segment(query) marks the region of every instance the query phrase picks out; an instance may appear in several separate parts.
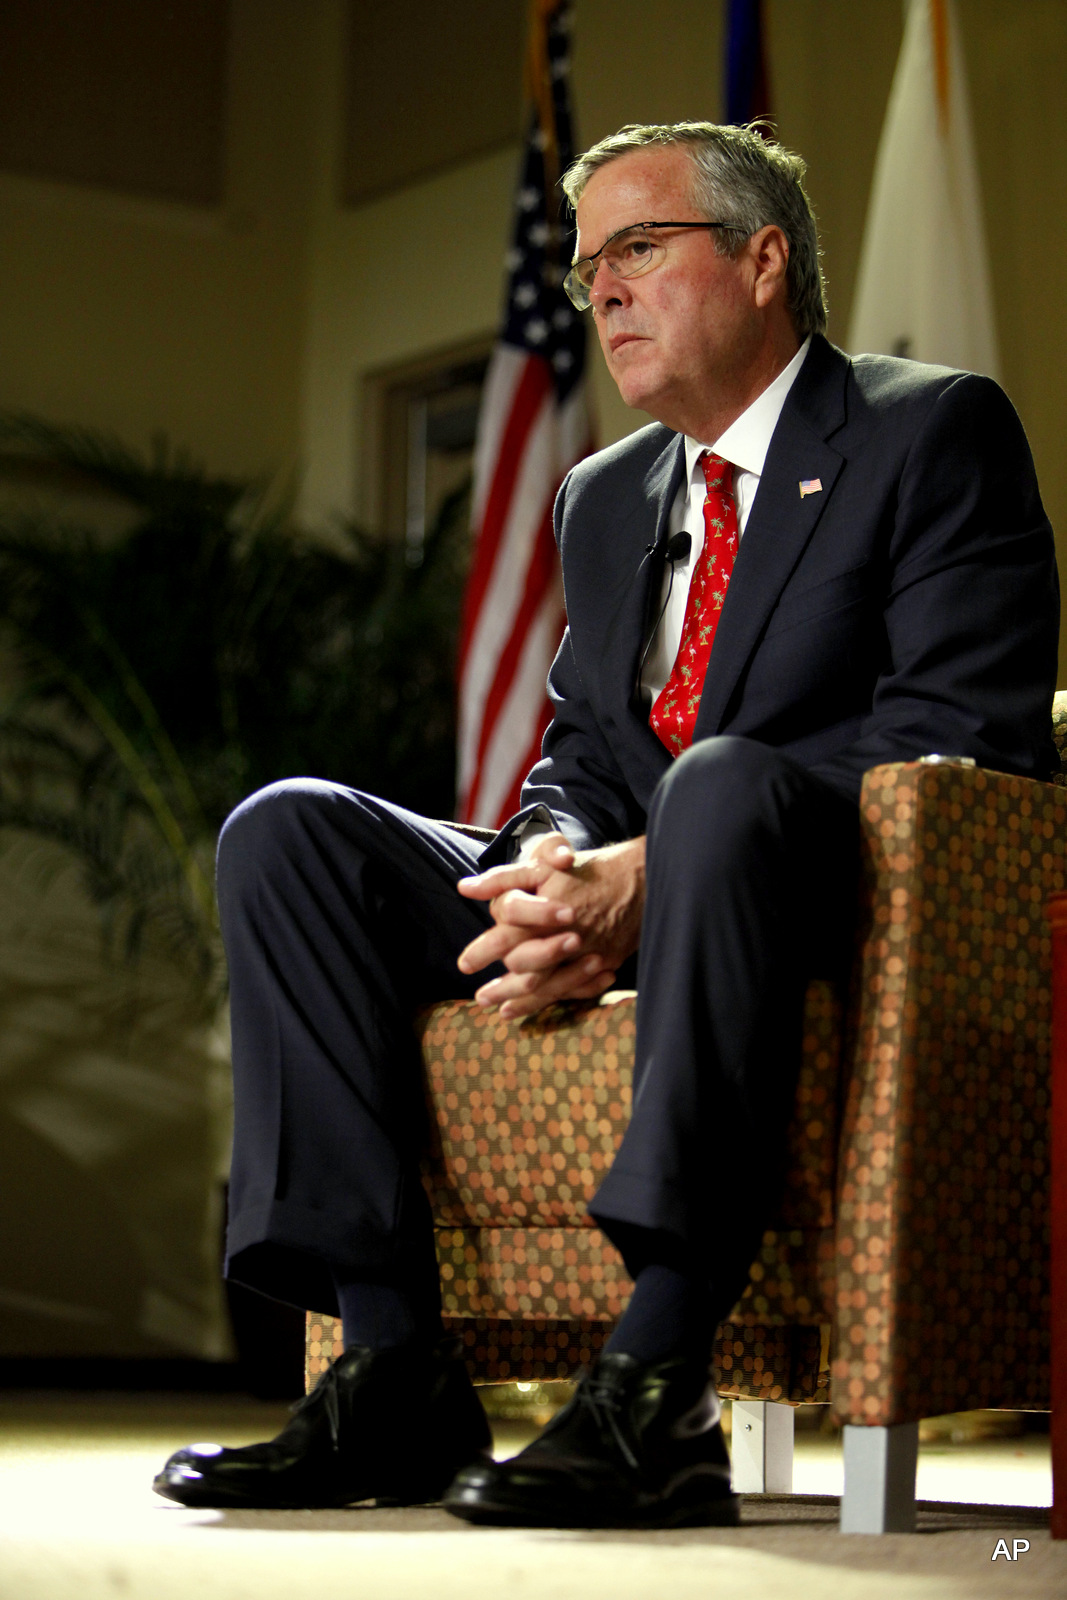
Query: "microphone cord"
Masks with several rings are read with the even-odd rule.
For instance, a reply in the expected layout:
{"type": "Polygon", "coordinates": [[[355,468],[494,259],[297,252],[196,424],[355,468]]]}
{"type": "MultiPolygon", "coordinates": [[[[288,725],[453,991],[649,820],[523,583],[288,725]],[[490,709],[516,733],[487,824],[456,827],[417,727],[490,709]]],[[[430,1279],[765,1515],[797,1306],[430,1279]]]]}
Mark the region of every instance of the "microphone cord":
{"type": "MultiPolygon", "coordinates": [[[[656,620],[647,637],[638,662],[635,676],[633,692],[636,698],[640,696],[641,688],[641,677],[644,666],[669,605],[675,576],[675,563],[688,557],[692,543],[691,535],[687,532],[683,531],[672,536],[666,543],[665,556],[670,568],[667,590],[656,620]]],[[[653,553],[655,547],[651,546],[648,553],[653,553]]]]}

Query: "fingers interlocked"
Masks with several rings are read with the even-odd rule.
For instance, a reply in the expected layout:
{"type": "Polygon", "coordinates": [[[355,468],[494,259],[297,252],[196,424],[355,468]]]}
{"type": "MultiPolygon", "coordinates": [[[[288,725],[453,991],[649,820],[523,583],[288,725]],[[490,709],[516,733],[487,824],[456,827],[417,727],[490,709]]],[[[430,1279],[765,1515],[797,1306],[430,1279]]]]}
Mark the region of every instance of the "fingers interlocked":
{"type": "Polygon", "coordinates": [[[466,897],[487,900],[495,925],[465,947],[457,962],[462,972],[473,973],[497,961],[505,965],[507,973],[480,986],[475,998],[485,1006],[499,1005],[504,1019],[527,1015],[559,1000],[593,998],[609,986],[614,976],[597,953],[582,953],[582,935],[575,925],[575,910],[564,897],[580,893],[580,883],[571,875],[577,857],[560,834],[540,840],[530,861],[496,868],[460,882],[458,891],[466,897]]]}

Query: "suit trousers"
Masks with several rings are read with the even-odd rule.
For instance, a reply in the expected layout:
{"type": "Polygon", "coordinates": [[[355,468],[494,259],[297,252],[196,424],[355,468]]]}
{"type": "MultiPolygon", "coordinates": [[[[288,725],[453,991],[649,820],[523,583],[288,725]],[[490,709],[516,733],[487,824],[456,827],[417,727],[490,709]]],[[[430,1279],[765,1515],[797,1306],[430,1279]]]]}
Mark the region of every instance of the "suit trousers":
{"type": "MultiPolygon", "coordinates": [[[[428,1125],[420,1056],[412,1020],[419,1005],[471,995],[487,974],[464,978],[455,965],[458,952],[490,922],[485,905],[460,898],[454,884],[475,869],[484,847],[447,827],[365,794],[314,779],[276,783],[243,802],[222,830],[218,867],[219,906],[231,982],[235,1116],[227,1275],[282,1300],[335,1312],[334,1275],[410,1284],[433,1270],[431,1222],[418,1171],[428,1125]]],[[[755,741],[719,736],[698,743],[674,763],[655,790],[647,826],[647,898],[637,970],[637,1038],[632,1119],[620,1150],[590,1209],[634,1273],[649,1259],[679,1261],[708,1278],[720,1317],[739,1295],[782,1186],[785,1138],[795,1094],[804,988],[810,977],[844,975],[852,946],[858,854],[858,808],[792,761],[755,741]]]]}

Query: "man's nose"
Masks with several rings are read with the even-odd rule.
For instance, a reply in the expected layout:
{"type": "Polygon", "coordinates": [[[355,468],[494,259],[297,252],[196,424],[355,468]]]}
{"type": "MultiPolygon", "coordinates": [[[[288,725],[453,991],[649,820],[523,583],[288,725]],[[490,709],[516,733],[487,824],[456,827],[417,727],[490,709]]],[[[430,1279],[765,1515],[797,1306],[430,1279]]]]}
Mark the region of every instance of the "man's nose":
{"type": "Polygon", "coordinates": [[[606,260],[602,257],[598,262],[593,282],[589,289],[590,303],[595,312],[602,312],[613,305],[622,306],[628,303],[630,296],[625,281],[613,273],[606,260]]]}

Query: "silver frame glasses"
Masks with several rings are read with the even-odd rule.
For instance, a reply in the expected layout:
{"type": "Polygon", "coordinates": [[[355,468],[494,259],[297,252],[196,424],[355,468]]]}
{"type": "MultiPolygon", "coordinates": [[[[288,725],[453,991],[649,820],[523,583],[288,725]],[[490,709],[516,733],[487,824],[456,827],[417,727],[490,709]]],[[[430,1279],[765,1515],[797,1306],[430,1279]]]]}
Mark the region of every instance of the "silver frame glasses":
{"type": "Polygon", "coordinates": [[[563,287],[572,303],[580,310],[588,309],[591,303],[590,292],[598,269],[596,264],[602,255],[614,276],[625,279],[641,275],[657,267],[668,247],[658,240],[646,239],[650,248],[648,258],[632,264],[621,259],[613,260],[611,254],[604,255],[617,240],[628,234],[643,234],[650,229],[719,229],[748,235],[748,230],[725,222],[672,222],[651,220],[629,225],[615,231],[595,254],[575,260],[564,279],[563,287]]]}

